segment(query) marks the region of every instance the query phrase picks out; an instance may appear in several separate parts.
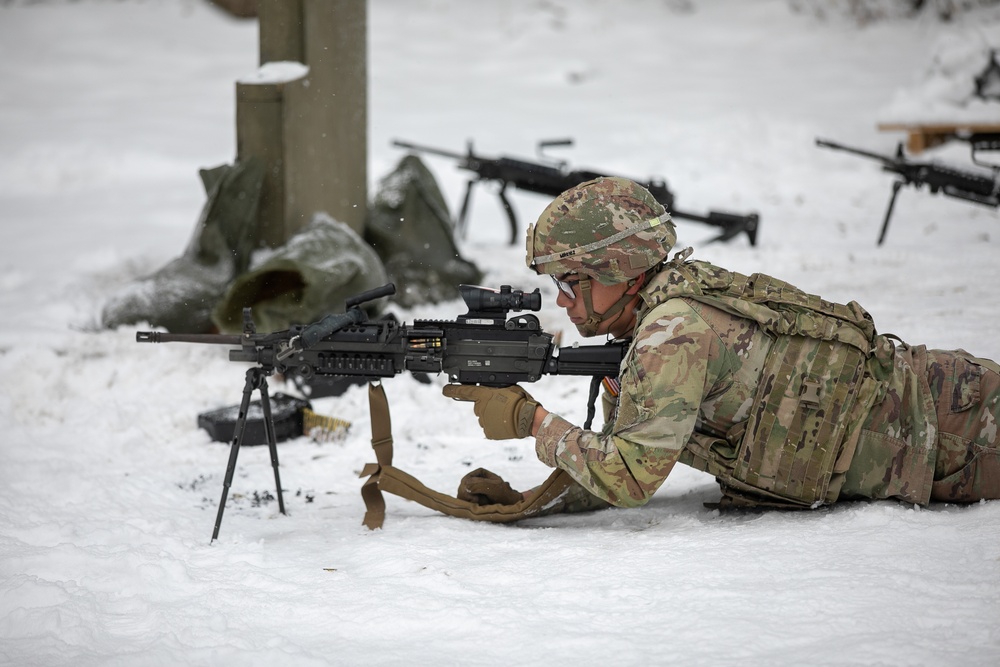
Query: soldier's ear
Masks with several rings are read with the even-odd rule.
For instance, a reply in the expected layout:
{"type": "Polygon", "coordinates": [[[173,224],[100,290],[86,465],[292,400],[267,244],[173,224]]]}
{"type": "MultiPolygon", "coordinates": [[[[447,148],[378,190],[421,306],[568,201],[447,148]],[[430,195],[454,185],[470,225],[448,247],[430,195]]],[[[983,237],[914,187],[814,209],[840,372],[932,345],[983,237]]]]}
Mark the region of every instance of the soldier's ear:
{"type": "Polygon", "coordinates": [[[646,274],[640,274],[638,277],[628,280],[628,288],[625,293],[633,295],[637,293],[641,289],[645,282],[646,274]]]}

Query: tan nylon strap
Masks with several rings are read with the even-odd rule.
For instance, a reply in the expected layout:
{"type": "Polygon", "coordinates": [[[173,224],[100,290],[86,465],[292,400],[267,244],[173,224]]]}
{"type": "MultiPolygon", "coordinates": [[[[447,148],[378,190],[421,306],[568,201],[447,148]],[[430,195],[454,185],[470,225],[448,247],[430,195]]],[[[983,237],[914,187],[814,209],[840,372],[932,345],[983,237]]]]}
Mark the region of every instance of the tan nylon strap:
{"type": "Polygon", "coordinates": [[[480,505],[453,497],[430,489],[412,476],[395,467],[387,466],[382,468],[377,484],[381,490],[407,499],[450,516],[472,520],[505,523],[513,522],[539,514],[567,491],[574,483],[569,474],[562,470],[557,469],[538,487],[530,499],[521,501],[512,505],[493,504],[489,505],[480,505]]]}
{"type": "MultiPolygon", "coordinates": [[[[626,292],[603,313],[596,313],[593,306],[591,277],[583,275],[579,282],[581,293],[588,319],[581,326],[586,335],[596,335],[601,323],[617,316],[634,297],[626,292]]],[[[634,284],[634,280],[628,282],[630,288],[634,284]]]]}
{"type": "Polygon", "coordinates": [[[592,286],[590,276],[582,276],[579,283],[581,294],[585,307],[585,312],[588,318],[581,328],[590,335],[596,335],[597,329],[602,321],[602,317],[594,311],[592,299],[592,286]]]}
{"type": "Polygon", "coordinates": [[[393,442],[390,415],[387,398],[381,383],[369,383],[369,400],[372,436],[372,447],[375,452],[377,461],[380,466],[391,465],[393,456],[393,442]]]}
{"type": "Polygon", "coordinates": [[[369,478],[363,483],[361,492],[366,508],[363,524],[372,530],[382,527],[385,515],[385,504],[382,491],[394,494],[450,516],[474,520],[507,523],[539,514],[562,496],[574,483],[569,474],[561,470],[554,471],[537,489],[530,499],[510,505],[478,505],[430,489],[410,475],[392,466],[392,446],[391,423],[387,399],[382,384],[369,383],[369,398],[373,447],[378,462],[366,464],[359,476],[369,478]]]}
{"type": "Polygon", "coordinates": [[[367,463],[359,475],[363,477],[368,476],[360,489],[366,508],[363,524],[373,530],[382,526],[385,514],[385,502],[378,485],[380,475],[385,467],[391,466],[393,453],[392,446],[391,422],[387,399],[381,383],[369,383],[369,401],[372,436],[372,447],[376,456],[377,463],[367,463]]]}

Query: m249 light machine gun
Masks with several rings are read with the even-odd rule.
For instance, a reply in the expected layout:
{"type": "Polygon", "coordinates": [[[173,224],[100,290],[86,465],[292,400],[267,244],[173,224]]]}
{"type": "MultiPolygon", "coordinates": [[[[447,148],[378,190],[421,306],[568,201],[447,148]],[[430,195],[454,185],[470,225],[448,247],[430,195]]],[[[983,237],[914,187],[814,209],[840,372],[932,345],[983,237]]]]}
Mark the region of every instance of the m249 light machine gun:
{"type": "Polygon", "coordinates": [[[818,146],[846,152],[876,160],[882,164],[882,170],[896,174],[901,177],[893,183],[891,196],[878,239],[877,244],[880,245],[884,242],[898,192],[903,185],[912,185],[919,189],[926,184],[933,195],[938,193],[995,208],[1000,206],[1000,168],[993,167],[993,176],[961,170],[930,162],[911,161],[906,159],[901,144],[897,149],[896,157],[882,155],[821,139],[816,139],[818,146]]]}
{"type": "MultiPolygon", "coordinates": [[[[515,212],[506,195],[507,186],[512,185],[519,189],[554,197],[575,186],[593,179],[611,174],[587,170],[567,170],[563,161],[550,164],[536,163],[509,157],[488,158],[475,154],[470,141],[466,154],[394,140],[392,146],[454,159],[458,167],[475,173],[477,177],[468,182],[456,226],[460,233],[464,233],[473,187],[477,182],[487,180],[497,181],[500,185],[498,195],[508,218],[510,229],[510,244],[515,245],[518,228],[515,212]]],[[[710,210],[706,216],[679,210],[674,207],[674,195],[663,180],[640,181],[631,178],[643,186],[665,207],[672,217],[699,222],[722,229],[721,233],[709,241],[727,241],[742,233],[746,234],[751,245],[756,245],[759,216],[755,213],[744,215],[710,210]]],[[[553,146],[572,145],[572,139],[539,142],[539,150],[553,146]]]]}
{"type": "Polygon", "coordinates": [[[413,373],[445,373],[452,382],[500,387],[522,382],[536,382],[544,375],[592,376],[587,428],[593,419],[594,403],[602,377],[617,376],[626,346],[622,341],[592,346],[556,347],[553,335],[542,331],[536,316],[529,313],[508,317],[509,312],[538,311],[541,307],[540,291],[526,293],[504,285],[498,290],[466,285],[459,288],[469,312],[452,321],[417,320],[410,326],[389,318],[369,321],[360,306],[368,301],[395,293],[395,285],[389,284],[348,299],[344,314],[330,315],[316,323],[267,334],[256,334],[249,309],[244,310],[244,332],[239,335],[205,334],[173,334],[162,332],[136,332],[137,343],[179,342],[230,345],[229,360],[254,364],[248,371],[212,538],[217,538],[244,431],[252,392],[259,389],[280,511],[285,513],[279,474],[275,433],[271,414],[266,377],[276,372],[316,383],[328,379],[348,377],[377,380],[407,371],[413,373]]]}

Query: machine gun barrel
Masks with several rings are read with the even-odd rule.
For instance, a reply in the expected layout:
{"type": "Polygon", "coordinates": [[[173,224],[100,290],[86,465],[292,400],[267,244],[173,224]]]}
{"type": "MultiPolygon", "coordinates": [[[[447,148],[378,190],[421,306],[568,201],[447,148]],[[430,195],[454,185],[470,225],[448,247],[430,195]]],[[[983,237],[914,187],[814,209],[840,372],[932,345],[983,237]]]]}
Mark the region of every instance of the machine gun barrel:
{"type": "Polygon", "coordinates": [[[394,139],[391,143],[392,147],[402,148],[413,151],[426,153],[459,160],[464,160],[467,156],[451,151],[444,149],[417,144],[410,142],[394,139]]]}
{"type": "Polygon", "coordinates": [[[885,164],[890,164],[894,163],[893,158],[866,150],[848,146],[831,141],[817,138],[815,143],[819,146],[850,153],[876,160],[885,164]]]}
{"type": "Polygon", "coordinates": [[[159,343],[178,342],[202,344],[237,345],[242,344],[242,337],[238,335],[212,334],[189,334],[154,331],[138,331],[136,335],[136,342],[143,343],[159,343]]]}

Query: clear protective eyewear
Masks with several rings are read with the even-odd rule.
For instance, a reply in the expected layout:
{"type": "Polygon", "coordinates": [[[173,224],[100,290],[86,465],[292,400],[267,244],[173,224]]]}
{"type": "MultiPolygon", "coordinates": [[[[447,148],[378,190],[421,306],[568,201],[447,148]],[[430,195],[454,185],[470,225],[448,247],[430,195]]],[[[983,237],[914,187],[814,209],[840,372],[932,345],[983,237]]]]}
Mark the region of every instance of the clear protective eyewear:
{"type": "Polygon", "coordinates": [[[571,300],[576,300],[576,294],[574,290],[574,286],[580,283],[580,279],[566,280],[565,277],[576,274],[567,274],[562,278],[558,278],[554,275],[549,275],[561,293],[571,300]]]}

